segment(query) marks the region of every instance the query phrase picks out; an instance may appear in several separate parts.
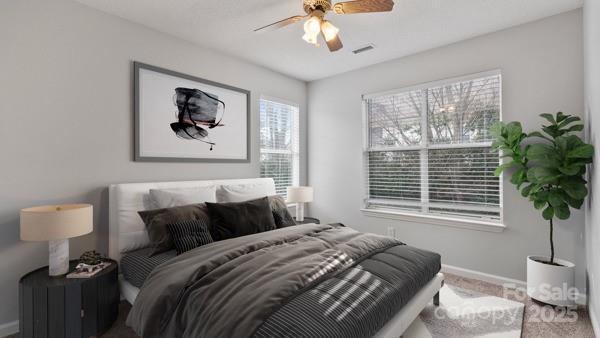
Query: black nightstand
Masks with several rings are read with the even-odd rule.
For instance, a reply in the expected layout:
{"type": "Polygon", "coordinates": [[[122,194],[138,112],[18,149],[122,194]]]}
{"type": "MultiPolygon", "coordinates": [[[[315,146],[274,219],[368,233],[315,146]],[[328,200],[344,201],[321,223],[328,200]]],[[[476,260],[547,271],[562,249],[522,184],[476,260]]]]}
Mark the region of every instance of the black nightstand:
{"type": "MultiPolygon", "coordinates": [[[[20,337],[87,337],[100,335],[112,326],[118,315],[119,296],[118,281],[118,269],[116,261],[110,260],[112,264],[93,277],[83,279],[69,279],[65,277],[48,277],[48,267],[41,268],[33,271],[22,277],[19,282],[19,321],[20,337]]],[[[78,261],[72,260],[69,271],[73,271],[78,261]]]]}
{"type": "Polygon", "coordinates": [[[298,224],[309,224],[311,223],[320,224],[320,220],[316,218],[308,217],[304,217],[304,220],[300,222],[295,219],[297,218],[293,217],[294,221],[298,224]]]}

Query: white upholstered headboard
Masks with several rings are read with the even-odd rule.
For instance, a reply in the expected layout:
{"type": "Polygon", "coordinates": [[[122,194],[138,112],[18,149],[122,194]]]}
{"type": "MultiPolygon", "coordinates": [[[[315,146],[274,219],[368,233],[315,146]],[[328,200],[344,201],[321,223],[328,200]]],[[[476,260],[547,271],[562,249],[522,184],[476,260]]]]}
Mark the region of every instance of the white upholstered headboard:
{"type": "Polygon", "coordinates": [[[262,186],[267,195],[275,195],[274,181],[270,178],[253,178],[249,179],[208,180],[196,181],[162,182],[115,184],[109,186],[109,257],[119,261],[122,253],[149,245],[149,238],[144,224],[137,211],[151,209],[148,197],[150,189],[190,188],[215,185],[217,189],[217,197],[220,186],[227,185],[237,185],[262,186]]]}

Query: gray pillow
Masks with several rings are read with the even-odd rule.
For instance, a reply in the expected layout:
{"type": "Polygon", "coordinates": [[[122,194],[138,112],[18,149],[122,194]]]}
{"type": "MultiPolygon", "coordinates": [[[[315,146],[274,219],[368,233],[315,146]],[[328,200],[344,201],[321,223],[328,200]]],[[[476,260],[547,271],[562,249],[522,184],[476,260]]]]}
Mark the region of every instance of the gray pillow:
{"type": "Polygon", "coordinates": [[[275,223],[277,228],[282,228],[284,227],[296,225],[296,223],[293,218],[288,209],[285,201],[282,196],[278,195],[268,196],[270,206],[271,208],[275,223]]]}
{"type": "Polygon", "coordinates": [[[209,202],[216,202],[216,185],[209,186],[186,188],[158,189],[150,189],[149,194],[150,200],[154,208],[166,208],[209,202]]]}
{"type": "Polygon", "coordinates": [[[211,225],[210,230],[213,239],[217,241],[268,231],[276,229],[276,227],[268,198],[264,197],[259,199],[243,202],[219,203],[206,203],[209,212],[211,225]]]}
{"type": "Polygon", "coordinates": [[[172,250],[174,246],[173,242],[167,229],[167,225],[187,220],[206,219],[208,223],[208,212],[205,204],[195,204],[191,205],[143,211],[139,211],[138,213],[144,222],[146,226],[153,250],[150,255],[151,256],[167,251],[172,250]]]}

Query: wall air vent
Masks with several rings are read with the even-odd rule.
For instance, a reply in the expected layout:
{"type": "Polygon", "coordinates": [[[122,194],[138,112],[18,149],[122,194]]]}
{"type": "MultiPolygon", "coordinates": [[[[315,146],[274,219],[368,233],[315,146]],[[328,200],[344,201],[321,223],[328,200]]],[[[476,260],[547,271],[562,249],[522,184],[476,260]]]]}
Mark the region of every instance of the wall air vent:
{"type": "Polygon", "coordinates": [[[365,52],[371,50],[375,48],[375,46],[371,44],[367,45],[352,51],[352,53],[357,54],[365,52]]]}

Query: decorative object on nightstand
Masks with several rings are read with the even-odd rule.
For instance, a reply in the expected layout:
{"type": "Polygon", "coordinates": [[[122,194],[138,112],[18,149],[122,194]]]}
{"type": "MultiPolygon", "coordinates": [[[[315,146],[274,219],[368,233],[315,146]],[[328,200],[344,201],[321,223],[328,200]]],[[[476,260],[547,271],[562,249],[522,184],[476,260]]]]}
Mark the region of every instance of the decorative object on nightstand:
{"type": "MultiPolygon", "coordinates": [[[[119,296],[118,281],[118,267],[116,261],[106,259],[110,264],[100,272],[88,278],[79,278],[53,277],[48,275],[48,266],[33,271],[22,277],[19,282],[19,335],[24,338],[33,337],[84,337],[97,336],[103,333],[112,326],[118,315],[119,296]]],[[[73,259],[70,263],[70,268],[74,269],[79,262],[73,259]]]]}
{"type": "Polygon", "coordinates": [[[301,221],[298,221],[295,217],[294,220],[297,224],[312,224],[312,223],[316,224],[320,224],[320,220],[316,218],[308,217],[303,217],[305,218],[301,221]]]}
{"type": "Polygon", "coordinates": [[[67,274],[69,270],[69,238],[75,237],[87,234],[93,231],[93,206],[89,204],[69,204],[65,205],[55,205],[41,206],[23,209],[20,211],[20,239],[26,241],[49,241],[49,267],[48,272],[50,276],[61,276],[67,274]]]}
{"type": "Polygon", "coordinates": [[[304,221],[304,203],[311,202],[313,201],[314,192],[312,187],[304,186],[300,186],[296,187],[287,187],[287,203],[297,203],[296,210],[296,222],[301,223],[304,221]]]}
{"type": "Polygon", "coordinates": [[[68,278],[89,278],[99,273],[104,269],[111,265],[111,261],[106,259],[102,254],[98,253],[94,250],[90,251],[87,251],[82,254],[79,259],[79,262],[73,271],[65,276],[68,278]]]}

